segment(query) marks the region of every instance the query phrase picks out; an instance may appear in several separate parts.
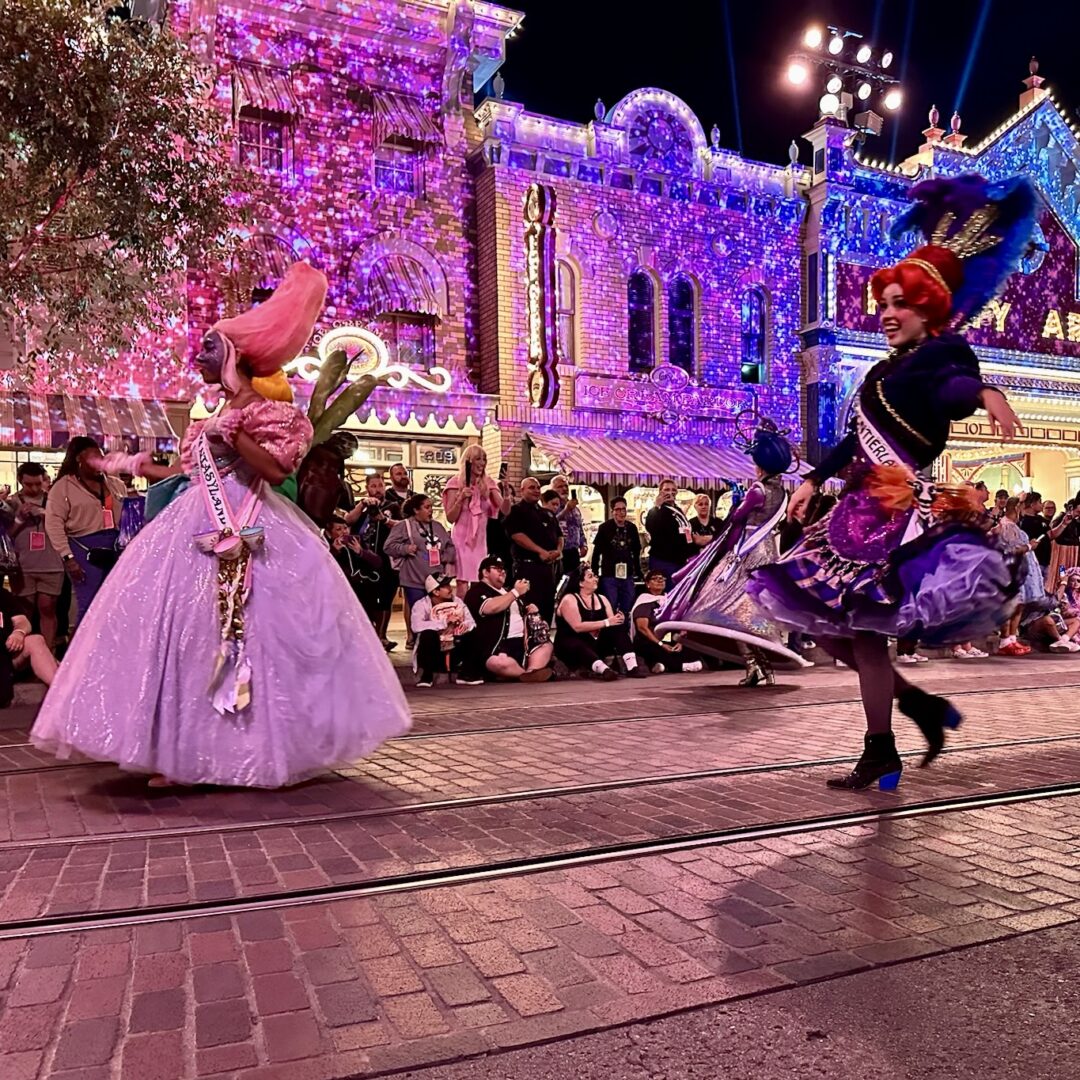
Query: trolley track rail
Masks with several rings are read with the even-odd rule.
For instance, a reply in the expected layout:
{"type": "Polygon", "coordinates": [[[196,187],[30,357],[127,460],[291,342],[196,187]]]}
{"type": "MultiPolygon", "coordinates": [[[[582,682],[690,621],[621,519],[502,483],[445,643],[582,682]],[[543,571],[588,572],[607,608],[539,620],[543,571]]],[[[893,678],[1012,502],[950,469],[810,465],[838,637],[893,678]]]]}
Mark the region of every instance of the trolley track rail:
{"type": "MultiPolygon", "coordinates": [[[[507,805],[512,803],[602,793],[627,789],[760,774],[777,774],[809,769],[850,764],[857,760],[855,754],[780,762],[756,763],[597,781],[581,784],[522,789],[499,793],[422,801],[267,819],[157,827],[149,829],[20,839],[0,842],[0,853],[15,850],[185,838],[189,836],[212,834],[229,834],[279,828],[290,829],[342,822],[474,807],[507,805]]],[[[1080,732],[1060,735],[1029,737],[945,747],[942,755],[951,755],[1080,742],[1080,732]]],[[[900,751],[900,757],[908,760],[921,758],[923,749],[900,751]]]]}
{"type": "Polygon", "coordinates": [[[481,865],[393,875],[373,880],[283,890],[264,896],[242,896],[220,900],[155,905],[104,912],[80,912],[0,923],[0,940],[119,927],[130,927],[179,918],[190,919],[286,908],[309,903],[375,896],[575,867],[599,862],[649,856],[696,848],[833,830],[930,815],[970,811],[1080,795],[1080,783],[1070,782],[935,799],[897,807],[879,807],[786,821],[684,833],[673,836],[599,845],[574,851],[492,861],[481,865]]]}

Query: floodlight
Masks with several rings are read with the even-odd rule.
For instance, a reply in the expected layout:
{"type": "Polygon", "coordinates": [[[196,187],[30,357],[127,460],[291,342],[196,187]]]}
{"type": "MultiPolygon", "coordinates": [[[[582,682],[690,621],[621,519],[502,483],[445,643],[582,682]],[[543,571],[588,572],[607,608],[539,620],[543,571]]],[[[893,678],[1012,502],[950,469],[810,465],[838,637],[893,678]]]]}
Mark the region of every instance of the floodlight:
{"type": "Polygon", "coordinates": [[[843,80],[838,76],[833,74],[829,79],[826,85],[826,90],[832,94],[838,94],[843,86],[843,80]]]}
{"type": "Polygon", "coordinates": [[[880,62],[880,66],[884,69],[886,69],[893,63],[893,53],[887,49],[882,55],[880,62]]]}
{"type": "Polygon", "coordinates": [[[869,97],[872,91],[871,83],[863,81],[859,85],[856,92],[859,100],[864,101],[869,97]]]}
{"type": "Polygon", "coordinates": [[[822,115],[834,115],[838,110],[840,106],[839,98],[835,94],[827,93],[820,98],[819,103],[819,108],[822,115]]]}
{"type": "Polygon", "coordinates": [[[806,30],[803,40],[804,44],[809,48],[819,48],[823,39],[823,35],[821,29],[816,26],[811,26],[806,30]]]}
{"type": "Polygon", "coordinates": [[[902,106],[903,96],[901,90],[895,87],[887,91],[883,102],[886,108],[892,111],[898,110],[902,106]]]}
{"type": "Polygon", "coordinates": [[[842,36],[834,33],[829,42],[828,49],[829,53],[833,55],[837,55],[842,52],[844,45],[842,36]]]}
{"type": "Polygon", "coordinates": [[[787,78],[790,83],[797,86],[804,84],[807,80],[809,76],[809,71],[805,64],[798,61],[792,61],[787,68],[787,78]]]}
{"type": "Polygon", "coordinates": [[[858,50],[856,56],[857,61],[861,64],[867,63],[870,59],[872,55],[871,47],[867,44],[863,44],[858,50]]]}

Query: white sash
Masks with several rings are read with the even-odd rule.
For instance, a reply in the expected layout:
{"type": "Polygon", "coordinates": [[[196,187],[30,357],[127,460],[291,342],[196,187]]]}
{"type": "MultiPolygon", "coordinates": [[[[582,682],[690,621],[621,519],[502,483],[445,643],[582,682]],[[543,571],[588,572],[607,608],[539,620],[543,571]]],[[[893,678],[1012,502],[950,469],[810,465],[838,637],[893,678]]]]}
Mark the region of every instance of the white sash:
{"type": "Polygon", "coordinates": [[[222,715],[240,712],[250,704],[252,672],[246,656],[243,611],[252,586],[252,552],[262,545],[263,530],[255,525],[263,503],[266,482],[258,477],[249,488],[238,514],[234,514],[204,430],[195,441],[194,449],[197,477],[213,528],[210,532],[197,534],[194,542],[204,553],[218,557],[217,591],[215,599],[219,614],[220,642],[210,686],[214,708],[222,715]]]}

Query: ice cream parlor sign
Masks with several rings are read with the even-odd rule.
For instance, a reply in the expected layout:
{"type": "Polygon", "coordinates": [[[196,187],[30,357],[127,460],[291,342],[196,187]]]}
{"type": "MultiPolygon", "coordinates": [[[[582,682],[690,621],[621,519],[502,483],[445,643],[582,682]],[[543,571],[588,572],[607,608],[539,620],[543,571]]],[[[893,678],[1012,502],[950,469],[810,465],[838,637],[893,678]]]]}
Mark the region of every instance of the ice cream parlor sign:
{"type": "MultiPolygon", "coordinates": [[[[966,333],[973,345],[1052,355],[1080,357],[1080,299],[1077,292],[1078,278],[1077,247],[1049,210],[1040,220],[1043,241],[1024,261],[1021,272],[1013,275],[1003,295],[989,303],[966,333]]],[[[838,261],[836,271],[837,323],[849,329],[870,332],[878,331],[877,305],[868,286],[873,267],[838,261]]]]}

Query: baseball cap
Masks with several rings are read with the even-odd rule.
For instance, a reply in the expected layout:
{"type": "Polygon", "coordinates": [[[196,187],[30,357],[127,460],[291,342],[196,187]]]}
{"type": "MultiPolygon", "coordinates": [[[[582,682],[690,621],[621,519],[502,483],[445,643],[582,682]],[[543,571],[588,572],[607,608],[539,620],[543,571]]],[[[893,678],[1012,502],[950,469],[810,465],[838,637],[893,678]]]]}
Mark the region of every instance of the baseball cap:
{"type": "Polygon", "coordinates": [[[498,556],[487,556],[481,562],[479,566],[480,573],[493,568],[506,569],[506,565],[503,559],[498,556]]]}
{"type": "Polygon", "coordinates": [[[428,575],[425,581],[425,588],[428,595],[432,594],[436,589],[442,586],[452,584],[454,579],[449,575],[442,575],[438,577],[432,575],[428,575]]]}

